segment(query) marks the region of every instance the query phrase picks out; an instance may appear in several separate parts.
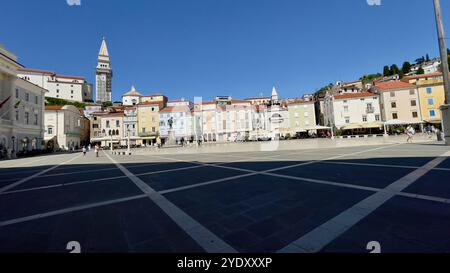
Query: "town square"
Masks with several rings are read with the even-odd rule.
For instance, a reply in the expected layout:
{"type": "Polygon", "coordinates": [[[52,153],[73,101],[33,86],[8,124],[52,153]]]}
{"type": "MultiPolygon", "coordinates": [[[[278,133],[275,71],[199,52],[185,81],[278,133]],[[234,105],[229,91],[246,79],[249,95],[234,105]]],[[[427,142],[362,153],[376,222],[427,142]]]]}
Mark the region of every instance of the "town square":
{"type": "MultiPolygon", "coordinates": [[[[342,4],[331,3],[325,7],[311,1],[303,6],[293,1],[210,2],[205,0],[135,1],[124,8],[120,2],[98,0],[86,1],[46,0],[39,4],[20,1],[0,4],[8,10],[23,10],[25,19],[0,31],[0,253],[183,253],[208,254],[393,253],[450,253],[450,89],[449,70],[450,50],[446,45],[444,26],[449,27],[449,2],[436,0],[420,3],[401,4],[382,1],[352,0],[342,4]],[[400,16],[399,8],[404,9],[403,20],[414,11],[423,10],[424,17],[418,30],[408,25],[396,31],[387,22],[400,16]],[[33,19],[42,21],[42,32],[23,33],[33,19]]],[[[271,265],[275,260],[268,256],[242,258],[230,259],[230,263],[271,265]]],[[[215,264],[207,259],[192,260],[180,256],[180,267],[213,268],[215,264]]]]}

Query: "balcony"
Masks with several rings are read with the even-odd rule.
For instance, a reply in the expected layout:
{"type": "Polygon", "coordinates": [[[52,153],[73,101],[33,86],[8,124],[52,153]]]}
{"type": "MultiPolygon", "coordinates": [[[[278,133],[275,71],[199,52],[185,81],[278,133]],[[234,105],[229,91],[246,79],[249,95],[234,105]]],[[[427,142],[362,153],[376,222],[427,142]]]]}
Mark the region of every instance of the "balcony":
{"type": "Polygon", "coordinates": [[[368,107],[367,109],[366,107],[366,113],[369,114],[373,114],[375,111],[376,110],[372,107],[368,107]]]}

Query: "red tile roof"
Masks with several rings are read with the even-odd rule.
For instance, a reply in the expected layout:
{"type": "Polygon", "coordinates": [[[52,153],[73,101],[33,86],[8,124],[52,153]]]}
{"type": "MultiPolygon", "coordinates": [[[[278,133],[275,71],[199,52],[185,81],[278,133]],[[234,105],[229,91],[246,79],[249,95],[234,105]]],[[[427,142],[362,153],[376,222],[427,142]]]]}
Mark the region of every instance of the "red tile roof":
{"type": "Polygon", "coordinates": [[[160,112],[189,112],[192,110],[187,106],[174,106],[172,107],[166,107],[160,110],[160,112]]]}
{"type": "Polygon", "coordinates": [[[415,85],[411,84],[407,82],[401,81],[391,81],[387,82],[379,82],[375,83],[375,87],[382,90],[397,90],[402,89],[415,88],[415,85]]]}
{"type": "Polygon", "coordinates": [[[85,81],[85,78],[80,76],[71,76],[61,75],[57,74],[56,77],[59,78],[75,79],[81,80],[85,81]]]}
{"type": "Polygon", "coordinates": [[[402,79],[403,80],[417,79],[421,78],[432,77],[440,76],[444,75],[440,72],[434,72],[436,73],[425,74],[417,75],[407,76],[402,79]]]}
{"type": "Polygon", "coordinates": [[[65,106],[63,105],[48,105],[50,106],[45,106],[45,110],[51,111],[60,110],[65,106]]]}
{"type": "Polygon", "coordinates": [[[138,106],[145,105],[159,105],[165,102],[163,101],[148,101],[144,102],[140,102],[139,104],[137,104],[138,106]]]}
{"type": "Polygon", "coordinates": [[[41,74],[56,75],[56,73],[52,71],[42,70],[37,69],[23,68],[19,68],[18,71],[21,72],[25,72],[41,74]]]}
{"type": "Polygon", "coordinates": [[[378,95],[373,93],[367,92],[362,92],[358,93],[348,93],[334,96],[335,100],[346,99],[350,99],[366,97],[371,97],[378,96],[378,95]]]}

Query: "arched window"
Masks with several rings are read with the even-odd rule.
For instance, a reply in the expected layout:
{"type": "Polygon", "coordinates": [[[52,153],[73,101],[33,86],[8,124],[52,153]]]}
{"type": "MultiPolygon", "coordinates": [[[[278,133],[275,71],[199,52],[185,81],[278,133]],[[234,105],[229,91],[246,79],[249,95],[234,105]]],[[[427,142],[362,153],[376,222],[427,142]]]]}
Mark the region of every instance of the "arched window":
{"type": "Polygon", "coordinates": [[[116,135],[119,135],[119,130],[117,128],[116,133],[116,135]]]}
{"type": "Polygon", "coordinates": [[[109,130],[109,135],[111,135],[111,130],[109,130]]]}

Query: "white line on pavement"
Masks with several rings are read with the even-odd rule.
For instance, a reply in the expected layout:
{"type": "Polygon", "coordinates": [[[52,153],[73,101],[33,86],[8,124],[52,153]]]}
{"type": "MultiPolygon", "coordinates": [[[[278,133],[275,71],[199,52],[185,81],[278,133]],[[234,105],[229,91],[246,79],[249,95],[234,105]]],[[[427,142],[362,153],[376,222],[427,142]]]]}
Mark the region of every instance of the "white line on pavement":
{"type": "Polygon", "coordinates": [[[142,194],[139,195],[123,198],[111,200],[85,205],[78,206],[47,212],[33,215],[0,222],[0,227],[31,221],[48,217],[65,214],[78,211],[99,207],[109,205],[125,202],[138,199],[146,198],[148,195],[142,194]]]}
{"type": "MultiPolygon", "coordinates": [[[[4,192],[0,193],[0,197],[2,195],[9,195],[17,193],[27,192],[31,191],[42,190],[53,188],[70,186],[75,185],[89,183],[100,182],[119,179],[122,178],[127,178],[126,174],[120,176],[108,177],[95,179],[91,179],[71,182],[67,183],[63,183],[52,185],[37,187],[23,189],[4,192]]],[[[155,171],[138,174],[135,176],[144,176],[148,175],[165,173],[174,172],[199,168],[201,168],[204,166],[196,165],[195,166],[185,167],[180,168],[163,170],[159,171],[155,171]]],[[[46,176],[40,176],[40,178],[44,177],[46,176]]]]}
{"type": "Polygon", "coordinates": [[[206,251],[212,253],[236,253],[237,251],[198,222],[163,196],[150,187],[143,181],[114,159],[105,152],[106,156],[142,191],[157,205],[181,228],[195,241],[206,251]]]}
{"type": "Polygon", "coordinates": [[[68,163],[73,161],[82,155],[80,154],[68,160],[41,171],[28,177],[22,179],[14,183],[8,185],[2,188],[0,188],[0,194],[8,190],[24,183],[30,180],[48,172],[60,166],[68,163]]]}
{"type": "Polygon", "coordinates": [[[366,217],[378,208],[394,197],[396,192],[400,192],[405,189],[426,174],[445,160],[450,156],[450,152],[447,152],[442,155],[434,159],[418,169],[401,178],[388,186],[385,191],[380,191],[359,202],[353,206],[291,243],[277,252],[284,253],[294,253],[317,252],[319,251],[366,217]]]}
{"type": "MultiPolygon", "coordinates": [[[[152,156],[168,160],[176,161],[181,162],[189,162],[200,165],[234,170],[239,171],[247,172],[247,174],[234,176],[221,179],[217,179],[200,183],[190,185],[176,188],[165,191],[162,192],[166,193],[173,192],[190,189],[203,186],[232,180],[244,177],[254,176],[259,174],[264,175],[271,175],[270,171],[271,172],[292,168],[309,165],[322,162],[327,160],[331,160],[339,158],[368,152],[383,149],[394,146],[400,145],[402,144],[397,144],[393,145],[386,146],[360,151],[348,154],[336,156],[324,159],[311,161],[307,161],[302,163],[290,165],[282,167],[261,171],[257,171],[240,168],[215,164],[196,162],[186,161],[188,160],[177,159],[156,155],[152,155],[152,156]]],[[[242,161],[241,159],[236,161],[229,162],[226,164],[242,161]]]]}

